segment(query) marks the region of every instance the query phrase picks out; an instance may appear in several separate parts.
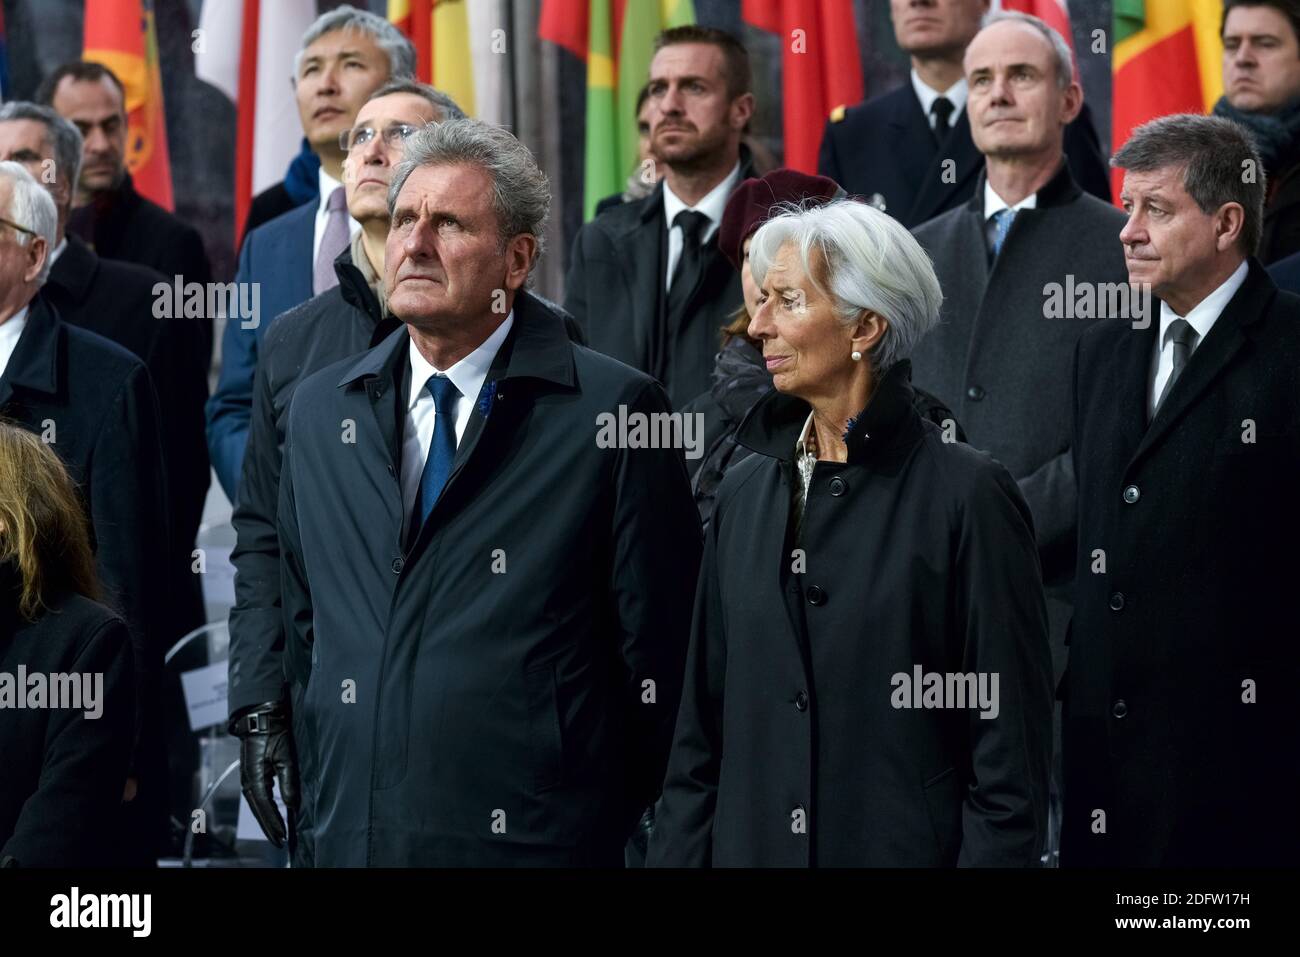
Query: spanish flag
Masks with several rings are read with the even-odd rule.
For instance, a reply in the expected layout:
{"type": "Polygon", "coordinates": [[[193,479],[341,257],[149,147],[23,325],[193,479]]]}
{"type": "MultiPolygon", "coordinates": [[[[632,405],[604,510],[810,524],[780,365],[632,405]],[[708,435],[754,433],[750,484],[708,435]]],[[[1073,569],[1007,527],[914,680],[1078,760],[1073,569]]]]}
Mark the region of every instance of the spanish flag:
{"type": "Polygon", "coordinates": [[[468,0],[388,0],[387,19],[411,40],[417,50],[417,78],[451,96],[467,115],[476,117],[475,90],[467,4],[468,0]]]}
{"type": "Polygon", "coordinates": [[[583,220],[592,218],[598,200],[624,190],[627,178],[638,166],[636,100],[647,81],[655,36],[663,29],[695,23],[694,0],[543,0],[538,27],[538,36],[563,47],[586,62],[587,76],[583,220]]]}
{"type": "Polygon", "coordinates": [[[174,208],[160,68],[152,0],[97,0],[85,6],[83,60],[99,63],[112,70],[125,87],[128,128],[126,148],[126,163],[137,191],[169,211],[174,208]]]}
{"type": "MultiPolygon", "coordinates": [[[[1114,0],[1112,126],[1112,148],[1117,151],[1127,140],[1135,128],[1152,119],[1174,113],[1208,113],[1222,94],[1222,45],[1220,33],[1223,0],[1114,0]]],[[[1118,202],[1123,173],[1117,170],[1112,173],[1112,191],[1118,202]]]]}

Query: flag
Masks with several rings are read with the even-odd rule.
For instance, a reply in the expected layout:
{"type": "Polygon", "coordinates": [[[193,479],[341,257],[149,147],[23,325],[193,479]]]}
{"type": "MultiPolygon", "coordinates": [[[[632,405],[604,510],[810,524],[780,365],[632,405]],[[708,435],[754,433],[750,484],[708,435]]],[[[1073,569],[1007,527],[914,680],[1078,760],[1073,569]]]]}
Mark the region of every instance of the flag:
{"type": "MultiPolygon", "coordinates": [[[[1135,128],[1153,118],[1174,113],[1208,113],[1222,94],[1222,44],[1220,34],[1221,0],[1114,0],[1112,116],[1112,147],[1116,152],[1127,140],[1135,128]]],[[[1122,183],[1122,170],[1112,173],[1113,196],[1118,197],[1122,183]]]]}
{"type": "Polygon", "coordinates": [[[83,60],[101,63],[116,75],[124,86],[128,124],[125,161],[137,191],[170,211],[174,207],[160,69],[152,0],[98,0],[85,6],[83,60]]]}
{"type": "Polygon", "coordinates": [[[302,36],[316,18],[316,0],[203,0],[195,46],[196,76],[223,91],[236,104],[235,211],[235,242],[239,241],[253,196],[283,180],[288,167],[299,151],[301,124],[292,83],[294,58],[301,46],[302,36]]]}
{"type": "Polygon", "coordinates": [[[864,98],[864,82],[852,4],[841,0],[742,0],[742,20],[758,28],[778,35],[782,45],[782,77],[784,166],[811,174],[816,173],[819,148],[827,117],[837,108],[858,102],[864,98]]]}
{"type": "Polygon", "coordinates": [[[388,0],[387,17],[415,45],[417,56],[417,80],[430,84],[453,98],[468,116],[476,116],[474,71],[467,4],[467,0],[388,0]]]}
{"type": "Polygon", "coordinates": [[[638,166],[636,99],[647,81],[655,36],[664,29],[695,23],[694,0],[543,0],[537,34],[587,61],[587,86],[584,182],[584,220],[592,218],[598,200],[624,190],[626,179],[638,166]]]}

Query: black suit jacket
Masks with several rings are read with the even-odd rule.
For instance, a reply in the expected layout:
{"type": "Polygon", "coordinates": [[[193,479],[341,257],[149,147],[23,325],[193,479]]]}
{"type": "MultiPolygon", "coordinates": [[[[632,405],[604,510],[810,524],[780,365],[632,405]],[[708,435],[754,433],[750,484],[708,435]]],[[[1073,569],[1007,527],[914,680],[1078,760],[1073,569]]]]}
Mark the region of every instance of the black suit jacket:
{"type": "MultiPolygon", "coordinates": [[[[850,194],[884,199],[885,210],[910,229],[970,199],[985,161],[973,142],[968,111],[964,108],[942,147],[937,143],[911,83],[906,84],[847,110],[839,121],[828,120],[820,148],[818,172],[839,182],[850,194]]],[[[1086,103],[1079,117],[1065,129],[1064,148],[1073,178],[1084,190],[1110,203],[1110,181],[1089,109],[1086,103]]]]}
{"type": "Polygon", "coordinates": [[[1067,669],[1063,682],[1065,800],[1061,864],[1143,866],[1294,864],[1300,844],[1295,808],[1300,760],[1294,701],[1300,677],[1294,592],[1300,577],[1300,499],[1300,298],[1279,291],[1254,259],[1247,279],[1197,348],[1149,427],[1146,406],[1159,313],[1145,330],[1118,319],[1098,323],[1083,334],[1076,352],[1073,450],[1080,508],[1075,608],[1067,669]]]}
{"type": "Polygon", "coordinates": [[[157,402],[147,369],[137,357],[107,339],[63,322],[42,295],[31,301],[26,327],[0,379],[0,417],[47,439],[79,486],[88,516],[106,603],[124,615],[132,635],[141,721],[152,720],[156,679],[166,647],[167,536],[164,474],[159,437],[157,402]]]}
{"type": "MultiPolygon", "coordinates": [[[[179,274],[185,282],[207,283],[212,279],[210,266],[200,234],[195,228],[135,191],[130,174],[126,174],[118,187],[83,207],[73,210],[68,223],[68,232],[86,241],[101,257],[140,264],[161,273],[171,281],[179,274]]],[[[192,321],[200,324],[203,331],[205,369],[210,365],[212,349],[212,316],[192,321]]]]}
{"type": "MultiPolygon", "coordinates": [[[[659,379],[677,409],[709,390],[712,372],[721,343],[721,328],[743,301],[740,276],[717,247],[717,230],[704,246],[705,270],[682,325],[671,329],[666,314],[665,257],[667,229],[662,181],[646,199],[613,207],[583,226],[573,244],[566,281],[564,306],[583,328],[589,346],[659,379]]],[[[749,150],[742,148],[740,182],[755,175],[749,150]]]]}
{"type": "Polygon", "coordinates": [[[282,181],[270,187],[253,197],[245,223],[243,234],[240,238],[240,245],[247,235],[253,229],[307,202],[311,202],[316,197],[309,197],[302,203],[296,203],[282,181]]]}
{"type": "Polygon", "coordinates": [[[204,357],[203,320],[154,316],[156,283],[172,286],[173,280],[144,267],[103,259],[76,237],[68,236],[68,245],[52,268],[42,295],[55,307],[62,319],[116,342],[145,362],[157,393],[160,415],[159,424],[167,482],[167,501],[172,543],[168,558],[170,590],[165,594],[174,602],[167,629],[173,640],[205,622],[200,577],[191,572],[192,555],[211,475],[204,431],[204,407],[207,397],[207,371],[204,357]]]}

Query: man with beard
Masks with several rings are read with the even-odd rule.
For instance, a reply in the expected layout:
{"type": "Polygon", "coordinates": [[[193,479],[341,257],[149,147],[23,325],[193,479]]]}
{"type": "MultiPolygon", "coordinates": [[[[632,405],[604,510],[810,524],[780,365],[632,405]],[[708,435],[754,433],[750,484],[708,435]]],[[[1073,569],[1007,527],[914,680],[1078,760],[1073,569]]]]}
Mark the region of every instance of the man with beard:
{"type": "Polygon", "coordinates": [[[647,198],[608,210],[581,228],[573,247],[566,283],[565,306],[583,326],[590,346],[659,379],[677,409],[708,389],[721,327],[742,298],[739,276],[717,247],[716,235],[728,197],[743,180],[755,175],[750,154],[740,141],[754,109],[748,53],[736,38],[722,30],[689,25],[668,30],[657,36],[648,87],[652,106],[651,149],[665,169],[665,177],[647,198]]]}

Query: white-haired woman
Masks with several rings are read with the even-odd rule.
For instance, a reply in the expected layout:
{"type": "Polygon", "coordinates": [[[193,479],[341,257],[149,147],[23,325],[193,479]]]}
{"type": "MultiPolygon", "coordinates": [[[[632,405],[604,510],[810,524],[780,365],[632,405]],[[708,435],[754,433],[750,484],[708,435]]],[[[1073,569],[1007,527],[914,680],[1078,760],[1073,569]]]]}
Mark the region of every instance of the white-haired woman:
{"type": "Polygon", "coordinates": [[[1045,608],[1031,518],[1016,484],[1000,465],[919,416],[912,401],[908,352],[936,321],[942,295],[928,258],[901,224],[863,204],[845,200],[773,218],[753,238],[750,267],[763,293],[748,332],[760,341],[777,389],[751,410],[737,437],[756,453],[730,471],[722,483],[706,542],[681,708],[648,863],[669,866],[1030,866],[1037,863],[1045,832],[1052,710],[1045,608]]]}

